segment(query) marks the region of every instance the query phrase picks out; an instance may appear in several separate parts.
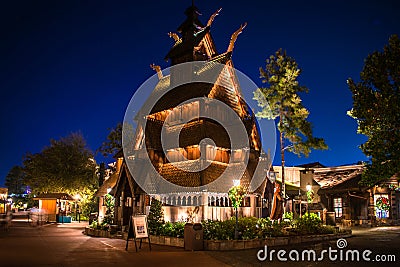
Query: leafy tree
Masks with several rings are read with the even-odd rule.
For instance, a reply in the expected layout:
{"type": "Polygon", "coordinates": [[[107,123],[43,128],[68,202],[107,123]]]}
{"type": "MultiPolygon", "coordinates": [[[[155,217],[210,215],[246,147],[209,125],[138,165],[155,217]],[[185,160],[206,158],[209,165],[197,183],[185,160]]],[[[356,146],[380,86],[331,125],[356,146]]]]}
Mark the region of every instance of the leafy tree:
{"type": "Polygon", "coordinates": [[[33,194],[18,194],[12,196],[13,207],[15,208],[22,209],[24,208],[24,204],[27,204],[26,208],[38,207],[39,203],[39,201],[38,200],[34,200],[34,198],[33,194]]]}
{"type": "Polygon", "coordinates": [[[347,113],[357,121],[358,125],[358,133],[368,136],[368,140],[363,144],[360,147],[364,154],[370,158],[364,176],[363,174],[362,182],[370,186],[378,181],[387,179],[396,174],[400,173],[400,92],[399,88],[400,84],[400,38],[396,35],[389,37],[389,44],[384,47],[383,52],[375,51],[366,58],[364,67],[360,75],[361,81],[357,83],[350,79],[348,81],[348,85],[353,95],[353,108],[347,113]]]}
{"type": "Polygon", "coordinates": [[[30,186],[33,193],[62,192],[68,193],[72,195],[86,193],[94,192],[98,185],[97,178],[95,174],[96,168],[96,164],[93,158],[92,152],[87,148],[86,143],[81,134],[74,133],[58,140],[50,140],[50,146],[45,147],[40,153],[32,154],[28,153],[25,157],[23,164],[26,175],[25,180],[26,185],[30,186]]]}
{"type": "Polygon", "coordinates": [[[285,197],[285,175],[284,171],[285,161],[285,151],[287,150],[299,156],[303,155],[308,156],[312,149],[327,149],[327,146],[322,138],[313,138],[312,125],[307,119],[310,112],[302,105],[300,96],[298,94],[302,92],[308,92],[308,88],[300,85],[297,79],[301,72],[295,60],[287,55],[286,52],[280,49],[266,61],[266,69],[260,68],[260,77],[263,83],[266,83],[268,87],[257,89],[254,93],[254,98],[258,103],[262,110],[255,115],[260,118],[278,119],[279,140],[281,157],[282,173],[282,192],[285,197]]]}
{"type": "Polygon", "coordinates": [[[109,133],[107,137],[106,141],[104,141],[98,150],[102,155],[106,157],[106,156],[113,155],[122,149],[122,131],[123,125],[122,123],[118,123],[115,128],[109,128],[109,133]]]}
{"type": "Polygon", "coordinates": [[[8,193],[11,194],[23,194],[25,190],[24,180],[25,178],[25,173],[22,167],[20,166],[13,166],[7,175],[5,179],[5,185],[8,189],[8,193]]]}
{"type": "Polygon", "coordinates": [[[114,155],[122,149],[127,149],[127,153],[132,154],[134,142],[134,133],[133,126],[128,123],[118,123],[115,128],[111,128],[106,140],[102,144],[98,149],[97,152],[99,152],[105,157],[114,155]],[[129,139],[127,143],[127,147],[123,148],[122,141],[123,134],[129,139]]]}

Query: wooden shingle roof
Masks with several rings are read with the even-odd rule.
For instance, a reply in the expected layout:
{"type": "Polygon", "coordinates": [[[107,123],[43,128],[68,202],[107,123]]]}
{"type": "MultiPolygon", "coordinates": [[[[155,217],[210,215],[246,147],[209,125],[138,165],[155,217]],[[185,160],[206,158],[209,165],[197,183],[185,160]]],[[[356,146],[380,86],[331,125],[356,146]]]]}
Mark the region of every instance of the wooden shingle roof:
{"type": "Polygon", "coordinates": [[[165,61],[166,60],[176,57],[185,53],[189,51],[192,51],[194,46],[198,46],[208,32],[209,34],[210,27],[205,27],[205,28],[196,34],[192,40],[186,42],[184,41],[177,42],[171,49],[165,57],[165,61]]]}
{"type": "Polygon", "coordinates": [[[327,189],[337,187],[341,184],[345,182],[349,181],[358,177],[362,174],[364,167],[363,165],[351,165],[349,166],[343,166],[327,168],[316,168],[314,171],[314,179],[321,187],[321,189],[327,189]]]}
{"type": "Polygon", "coordinates": [[[222,65],[218,64],[226,64],[231,58],[231,51],[217,56],[207,61],[203,62],[194,70],[192,83],[186,84],[170,89],[171,83],[171,79],[170,75],[164,76],[159,80],[150,96],[142,107],[148,107],[152,106],[152,110],[150,112],[146,111],[140,111],[139,114],[153,114],[165,110],[173,108],[186,101],[195,98],[208,96],[214,85],[222,70],[222,65]],[[214,83],[195,82],[197,80],[208,80],[214,83]],[[149,104],[156,102],[156,105],[149,104]]]}
{"type": "MultiPolygon", "coordinates": [[[[182,127],[177,126],[167,127],[167,134],[179,134],[179,147],[185,147],[193,145],[197,145],[205,138],[209,138],[213,140],[217,146],[229,149],[230,147],[230,140],[228,135],[225,129],[221,125],[209,120],[201,119],[202,120],[195,121],[185,125],[182,127]]],[[[154,120],[155,121],[148,121],[146,125],[146,147],[156,149],[162,149],[161,140],[161,136],[162,122],[154,120]]],[[[166,147],[167,150],[170,147],[166,147]]]]}
{"type": "MultiPolygon", "coordinates": [[[[200,169],[201,164],[200,160],[190,160],[173,164],[169,163],[163,164],[159,171],[160,175],[166,180],[174,184],[187,187],[197,187],[211,183],[218,179],[226,169],[229,165],[227,164],[215,162],[211,162],[209,166],[205,169],[201,171],[195,171],[200,169]],[[191,172],[183,170],[188,169],[192,170],[191,172]]],[[[231,164],[231,166],[226,174],[230,177],[234,177],[238,175],[238,170],[243,170],[245,164],[241,163],[231,164]]],[[[250,176],[247,169],[240,178],[241,180],[241,184],[247,190],[250,184],[250,176]]]]}

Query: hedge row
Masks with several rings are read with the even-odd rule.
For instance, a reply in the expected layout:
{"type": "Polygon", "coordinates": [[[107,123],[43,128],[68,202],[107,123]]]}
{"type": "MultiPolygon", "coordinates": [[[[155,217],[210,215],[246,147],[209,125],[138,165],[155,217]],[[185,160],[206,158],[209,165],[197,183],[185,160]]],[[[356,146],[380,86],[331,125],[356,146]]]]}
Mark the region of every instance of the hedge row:
{"type": "MultiPolygon", "coordinates": [[[[239,218],[238,223],[239,239],[245,240],[254,239],[263,239],[269,237],[316,234],[329,234],[335,232],[335,227],[322,225],[322,220],[315,214],[311,213],[303,215],[301,218],[296,219],[292,219],[291,216],[286,216],[287,218],[281,222],[274,221],[274,222],[267,218],[243,217],[239,218]]],[[[214,221],[210,220],[202,221],[201,223],[203,227],[204,239],[209,240],[233,240],[235,231],[235,218],[224,221],[214,221]]],[[[154,235],[158,235],[176,237],[183,237],[185,222],[178,222],[174,223],[166,222],[168,223],[149,224],[149,232],[154,235]]]]}

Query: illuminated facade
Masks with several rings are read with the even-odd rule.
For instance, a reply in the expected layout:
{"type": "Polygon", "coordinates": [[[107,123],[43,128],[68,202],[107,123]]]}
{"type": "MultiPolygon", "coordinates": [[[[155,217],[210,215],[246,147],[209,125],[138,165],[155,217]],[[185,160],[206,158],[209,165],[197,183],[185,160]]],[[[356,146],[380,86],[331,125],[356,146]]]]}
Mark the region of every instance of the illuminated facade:
{"type": "Polygon", "coordinates": [[[398,222],[400,218],[398,211],[400,207],[400,191],[398,178],[395,176],[387,181],[379,183],[371,187],[360,184],[365,166],[361,164],[359,165],[352,165],[333,167],[322,167],[312,169],[313,177],[320,187],[316,192],[316,197],[312,206],[311,211],[322,213],[324,208],[329,212],[331,212],[336,221],[345,225],[374,225],[378,223],[387,223],[389,224],[398,222]]]}
{"type": "MultiPolygon", "coordinates": [[[[255,174],[255,167],[260,160],[267,160],[262,153],[256,119],[244,101],[233,69],[232,56],[233,48],[237,37],[246,25],[242,25],[232,36],[227,50],[219,55],[209,29],[219,10],[212,15],[205,26],[198,19],[199,12],[195,6],[190,6],[185,13],[187,18],[178,28],[178,33],[168,33],[175,42],[165,58],[170,61],[172,66],[186,62],[201,61],[195,71],[182,68],[172,68],[170,74],[164,76],[160,67],[153,64],[150,66],[157,72],[159,81],[150,97],[161,95],[149,114],[138,123],[134,140],[134,159],[124,159],[116,186],[113,190],[116,202],[116,217],[119,225],[126,225],[130,215],[137,213],[148,213],[151,197],[155,197],[163,201],[165,221],[185,220],[189,217],[196,221],[207,219],[229,219],[233,214],[227,192],[210,191],[206,192],[192,192],[190,188],[210,184],[220,177],[229,164],[232,174],[243,167],[245,155],[249,158],[244,174],[240,179],[240,184],[246,189],[248,194],[240,211],[245,216],[261,216],[261,198],[266,187],[266,172],[258,173],[264,182],[257,189],[250,192],[249,189],[252,178],[255,174]],[[187,192],[157,193],[145,192],[138,186],[127,167],[127,160],[135,167],[135,162],[148,157],[151,161],[152,165],[164,179],[176,185],[188,188],[187,192]],[[248,139],[248,146],[232,149],[229,137],[223,126],[215,121],[229,122],[231,119],[229,114],[210,104],[208,100],[215,99],[221,101],[237,114],[245,128],[248,139]],[[161,142],[161,132],[164,124],[167,135],[172,135],[179,131],[179,146],[163,150],[161,142]],[[204,83],[193,83],[172,87],[183,80],[191,80],[192,76],[206,75],[212,72],[217,73],[214,84],[204,83]],[[200,112],[206,110],[214,119],[199,117],[200,112]],[[207,139],[213,141],[209,143],[200,142],[207,139]],[[225,67],[216,68],[218,64],[225,67]],[[207,163],[207,168],[201,168],[207,163]],[[196,172],[188,170],[201,170],[196,172]]],[[[147,175],[145,170],[136,175],[147,175]]]]}

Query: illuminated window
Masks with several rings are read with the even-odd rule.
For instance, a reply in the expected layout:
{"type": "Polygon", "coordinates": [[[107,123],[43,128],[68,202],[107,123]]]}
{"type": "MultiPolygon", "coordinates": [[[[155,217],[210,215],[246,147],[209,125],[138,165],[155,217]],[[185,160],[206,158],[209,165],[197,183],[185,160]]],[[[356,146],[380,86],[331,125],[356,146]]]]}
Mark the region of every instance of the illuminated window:
{"type": "Polygon", "coordinates": [[[336,219],[337,218],[343,217],[342,216],[343,212],[343,207],[342,198],[334,198],[333,201],[333,205],[336,219]]]}
{"type": "Polygon", "coordinates": [[[127,207],[132,207],[132,198],[131,197],[127,197],[127,199],[125,205],[127,207]]]}
{"type": "Polygon", "coordinates": [[[375,214],[377,218],[388,218],[389,216],[390,206],[389,195],[387,194],[378,194],[374,195],[375,210],[375,214]]]}

